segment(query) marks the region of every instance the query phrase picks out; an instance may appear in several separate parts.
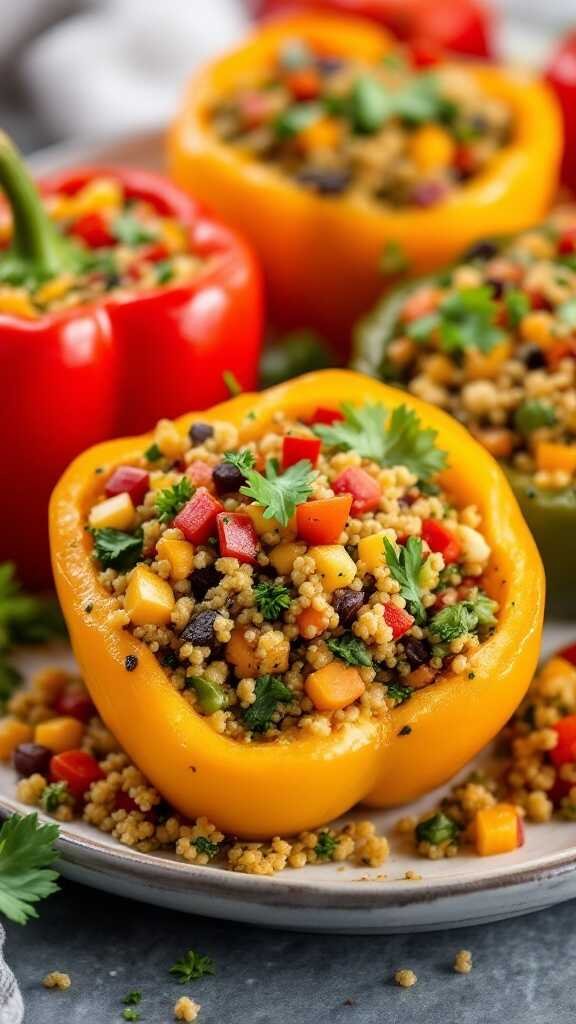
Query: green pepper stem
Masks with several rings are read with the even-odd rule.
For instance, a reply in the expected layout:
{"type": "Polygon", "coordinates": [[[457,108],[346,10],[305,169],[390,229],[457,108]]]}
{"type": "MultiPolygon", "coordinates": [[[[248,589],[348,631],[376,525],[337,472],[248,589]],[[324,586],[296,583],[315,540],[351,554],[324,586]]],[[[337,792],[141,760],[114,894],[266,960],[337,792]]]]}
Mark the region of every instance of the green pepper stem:
{"type": "Polygon", "coordinates": [[[41,277],[52,277],[71,269],[73,264],[64,239],[49,216],[21,156],[7,135],[0,131],[0,188],[5,194],[10,205],[13,221],[13,233],[9,255],[27,264],[41,277]]]}

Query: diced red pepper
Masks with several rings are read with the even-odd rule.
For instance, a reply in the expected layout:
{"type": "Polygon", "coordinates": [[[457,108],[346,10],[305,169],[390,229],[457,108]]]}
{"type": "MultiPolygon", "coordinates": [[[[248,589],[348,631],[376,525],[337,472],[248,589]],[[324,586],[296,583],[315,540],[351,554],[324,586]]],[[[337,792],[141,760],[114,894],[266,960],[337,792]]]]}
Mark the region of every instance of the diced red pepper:
{"type": "Polygon", "coordinates": [[[216,535],[216,523],[218,515],[225,510],[223,506],[205,487],[200,487],[173,520],[173,526],[181,530],[187,540],[194,544],[203,544],[212,536],[216,535]]]}
{"type": "Polygon", "coordinates": [[[109,229],[107,222],[103,216],[99,212],[94,212],[81,217],[71,226],[71,234],[80,239],[91,248],[96,248],[113,246],[117,244],[116,240],[109,229]]]}
{"type": "Polygon", "coordinates": [[[96,712],[95,706],[88,695],[82,692],[71,692],[61,694],[55,702],[54,708],[58,715],[72,717],[77,719],[82,722],[87,722],[96,712]]]}
{"type": "Polygon", "coordinates": [[[253,522],[250,516],[238,513],[221,512],[217,518],[218,537],[221,556],[237,558],[240,562],[252,564],[256,564],[259,547],[259,543],[253,522]]]}
{"type": "Polygon", "coordinates": [[[282,466],[284,470],[302,460],[306,459],[310,461],[313,466],[316,466],[321,447],[321,440],[314,438],[304,438],[290,435],[286,435],[283,440],[282,457],[282,466]]]}
{"type": "Polygon", "coordinates": [[[410,323],[434,312],[438,307],[441,297],[441,292],[437,288],[430,286],[426,286],[420,288],[409,297],[403,306],[400,315],[403,322],[410,323]]]}
{"type": "Polygon", "coordinates": [[[314,67],[308,67],[295,70],[288,74],[285,78],[285,83],[294,98],[300,101],[305,101],[315,99],[319,94],[322,86],[320,75],[314,67]]]}
{"type": "Polygon", "coordinates": [[[335,422],[344,420],[344,414],[338,410],[336,410],[324,407],[317,407],[310,420],[311,423],[319,423],[327,425],[331,425],[335,422]]]}
{"type": "Polygon", "coordinates": [[[162,242],[155,242],[140,252],[142,261],[154,262],[158,262],[169,258],[171,254],[167,247],[162,242]]]}
{"type": "Polygon", "coordinates": [[[134,799],[124,790],[119,790],[116,794],[114,802],[116,810],[124,810],[129,813],[132,811],[139,811],[140,809],[134,799]]]}
{"type": "Polygon", "coordinates": [[[573,665],[576,666],[576,643],[575,643],[562,649],[558,652],[558,656],[568,661],[573,665]]]}
{"type": "Polygon", "coordinates": [[[377,508],[381,497],[381,490],[377,481],[360,467],[350,467],[337,477],[332,486],[333,490],[339,494],[347,493],[352,495],[352,501],[351,512],[355,517],[377,508]]]}
{"type": "Polygon", "coordinates": [[[441,521],[434,519],[428,519],[423,521],[422,528],[422,537],[429,547],[432,552],[438,552],[443,554],[445,564],[449,564],[457,562],[461,550],[461,546],[459,541],[452,530],[445,526],[441,521]]]}
{"type": "Polygon", "coordinates": [[[105,778],[104,773],[93,756],[81,750],[69,750],[53,756],[50,762],[50,776],[53,781],[62,781],[67,783],[71,794],[77,798],[81,798],[92,783],[105,778]]]}
{"type": "Polygon", "coordinates": [[[134,505],[139,505],[143,500],[149,488],[149,473],[142,469],[131,466],[119,466],[112,474],[106,483],[105,490],[106,495],[110,497],[124,492],[128,493],[134,505]]]}
{"type": "Polygon", "coordinates": [[[398,607],[391,603],[384,604],[384,619],[387,625],[391,627],[394,639],[397,639],[404,635],[411,627],[415,621],[414,617],[405,610],[398,607]]]}
{"type": "Polygon", "coordinates": [[[201,460],[195,460],[186,469],[185,474],[190,480],[194,486],[210,488],[213,482],[213,468],[205,462],[201,460]]]}
{"type": "Polygon", "coordinates": [[[445,58],[442,47],[434,41],[424,38],[417,38],[410,44],[409,51],[410,61],[413,67],[418,68],[426,68],[436,66],[441,63],[445,58]]]}
{"type": "Polygon", "coordinates": [[[331,544],[337,542],[345,526],[350,513],[352,502],[352,495],[348,494],[332,498],[309,501],[297,506],[297,535],[311,545],[331,544]]]}
{"type": "Polygon", "coordinates": [[[558,767],[564,764],[571,763],[576,761],[576,715],[570,715],[559,720],[553,727],[558,736],[558,741],[556,747],[549,751],[550,757],[553,763],[558,767]]]}
{"type": "Polygon", "coordinates": [[[565,255],[570,255],[576,253],[576,224],[564,230],[560,236],[557,243],[559,253],[565,255]]]}

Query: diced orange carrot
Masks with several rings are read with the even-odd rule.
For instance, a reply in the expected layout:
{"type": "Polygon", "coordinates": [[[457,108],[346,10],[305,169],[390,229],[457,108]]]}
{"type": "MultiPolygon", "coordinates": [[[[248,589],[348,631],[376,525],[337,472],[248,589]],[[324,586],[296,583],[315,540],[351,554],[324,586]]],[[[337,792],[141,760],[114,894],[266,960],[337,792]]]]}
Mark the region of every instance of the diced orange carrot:
{"type": "Polygon", "coordinates": [[[238,678],[250,678],[257,675],[258,665],[254,648],[251,647],[245,639],[244,630],[240,628],[235,628],[232,633],[231,638],[226,647],[226,652],[227,660],[235,667],[238,678]]]}
{"type": "Polygon", "coordinates": [[[299,133],[296,140],[298,149],[307,154],[311,154],[336,148],[342,136],[342,127],[338,121],[328,118],[323,118],[313,122],[299,133]]]}
{"type": "Polygon", "coordinates": [[[416,291],[408,298],[401,311],[401,320],[408,323],[419,319],[435,311],[439,305],[442,295],[441,291],[437,288],[429,286],[423,286],[416,291]]]}
{"type": "Polygon", "coordinates": [[[307,678],[305,684],[306,693],[318,710],[323,711],[329,711],[343,708],[351,704],[362,695],[365,689],[365,685],[360,674],[356,668],[346,666],[342,662],[335,660],[324,667],[310,674],[307,678]]]}
{"type": "Polygon", "coordinates": [[[576,444],[571,445],[554,442],[546,442],[542,441],[537,443],[536,448],[536,463],[539,470],[546,470],[550,471],[563,470],[571,474],[576,472],[576,444]]]}
{"type": "Polygon", "coordinates": [[[294,70],[285,76],[285,84],[295,98],[301,101],[311,100],[317,97],[321,89],[322,84],[320,76],[317,70],[312,66],[294,70]]]}
{"type": "Polygon", "coordinates": [[[420,173],[433,172],[447,168],[453,161],[456,149],[455,144],[448,132],[439,126],[431,123],[423,126],[412,134],[409,144],[410,154],[420,173]]]}
{"type": "Polygon", "coordinates": [[[474,821],[474,825],[476,852],[482,856],[511,852],[523,844],[523,832],[522,821],[515,806],[510,804],[501,803],[477,811],[474,821]]]}
{"type": "Polygon", "coordinates": [[[307,639],[312,639],[320,634],[327,628],[328,622],[325,612],[318,611],[311,607],[303,610],[297,617],[298,628],[301,636],[307,639]]]}
{"type": "Polygon", "coordinates": [[[493,348],[489,353],[483,353],[476,349],[470,349],[466,354],[465,365],[464,369],[466,377],[471,380],[493,379],[497,376],[503,363],[511,356],[511,344],[509,340],[504,340],[493,348]]]}
{"type": "Polygon", "coordinates": [[[410,672],[406,678],[406,683],[413,688],[422,688],[430,684],[435,679],[435,671],[426,665],[423,665],[410,672]]]}
{"type": "Polygon", "coordinates": [[[500,459],[508,458],[512,453],[514,442],[514,438],[511,431],[503,428],[493,427],[489,427],[475,432],[475,436],[480,442],[490,453],[494,457],[500,459]]]}
{"type": "Polygon", "coordinates": [[[338,539],[346,524],[352,504],[353,499],[351,493],[331,498],[314,500],[306,502],[297,506],[297,535],[309,544],[322,545],[334,544],[338,539]]]}

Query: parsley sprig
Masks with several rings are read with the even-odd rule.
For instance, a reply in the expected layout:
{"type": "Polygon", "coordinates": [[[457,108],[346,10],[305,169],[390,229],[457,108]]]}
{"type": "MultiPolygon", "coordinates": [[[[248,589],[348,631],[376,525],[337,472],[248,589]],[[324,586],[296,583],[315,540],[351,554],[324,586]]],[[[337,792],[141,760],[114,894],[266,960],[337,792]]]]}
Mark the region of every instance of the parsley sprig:
{"type": "Polygon", "coordinates": [[[285,527],[299,505],[306,501],[312,492],[312,484],[317,475],[309,460],[301,460],[280,474],[277,461],[273,459],[267,460],[265,475],[254,469],[254,458],[249,451],[236,452],[225,452],[224,459],[239,469],[245,477],[247,483],[240,487],[240,493],[252,498],[264,508],[264,518],[274,518],[285,527]]]}
{"type": "Polygon", "coordinates": [[[244,711],[244,721],[247,727],[254,732],[265,732],[269,727],[275,712],[279,703],[290,703],[293,698],[293,693],[282,681],[279,677],[271,675],[265,675],[258,678],[255,685],[255,701],[244,711]]]}
{"type": "Polygon", "coordinates": [[[407,602],[409,610],[415,617],[419,624],[423,624],[426,620],[426,612],[421,600],[421,589],[419,583],[419,575],[425,560],[422,554],[422,538],[410,536],[404,546],[400,546],[397,551],[389,539],[384,536],[384,545],[387,564],[392,576],[400,585],[400,594],[407,602]]]}
{"type": "Polygon", "coordinates": [[[277,583],[270,581],[263,581],[256,585],[253,590],[257,608],[266,620],[273,621],[279,618],[282,612],[290,606],[291,600],[290,593],[287,587],[283,584],[277,583]]]}
{"type": "Polygon", "coordinates": [[[206,976],[215,974],[215,963],[213,959],[207,956],[202,955],[189,948],[186,953],[169,968],[169,973],[175,976],[181,984],[186,984],[192,981],[200,979],[206,976]]]}
{"type": "Polygon", "coordinates": [[[503,331],[495,325],[498,307],[488,286],[481,286],[473,288],[460,289],[447,295],[440,304],[438,310],[414,321],[407,329],[407,335],[416,341],[427,341],[432,333],[438,331],[442,349],[451,355],[457,356],[469,350],[477,350],[487,355],[504,337],[503,331]]]}
{"type": "Polygon", "coordinates": [[[191,497],[194,493],[194,489],[188,477],[184,476],[172,486],[162,490],[157,493],[155,501],[155,506],[157,515],[160,522],[165,523],[173,519],[191,497]]]}
{"type": "Polygon", "coordinates": [[[58,890],[56,883],[59,874],[50,868],[57,855],[54,845],[59,833],[58,825],[39,823],[37,813],[32,813],[25,816],[13,815],[5,821],[0,829],[0,912],[15,923],[25,924],[28,919],[38,917],[34,904],[58,890]]]}
{"type": "Polygon", "coordinates": [[[339,844],[337,837],[331,831],[324,830],[318,833],[318,840],[314,848],[314,852],[319,860],[327,861],[332,860],[339,844]]]}
{"type": "Polygon", "coordinates": [[[372,667],[372,660],[365,644],[351,633],[348,632],[338,637],[331,637],[326,641],[326,645],[331,652],[338,658],[352,666],[361,666],[372,667]]]}
{"type": "Polygon", "coordinates": [[[386,408],[380,403],[366,403],[358,408],[347,402],[341,406],[345,418],[330,425],[316,424],[313,428],[315,433],[329,446],[346,450],[356,450],[361,457],[372,460],[383,466],[405,466],[424,481],[446,467],[447,453],[436,446],[437,432],[430,428],[424,428],[417,414],[405,405],[397,407],[389,417],[386,408]]]}
{"type": "Polygon", "coordinates": [[[103,567],[116,569],[122,572],[126,572],[133,568],[142,557],[143,543],[143,532],[139,530],[132,534],[112,528],[103,528],[91,530],[94,541],[94,555],[103,567]]]}
{"type": "Polygon", "coordinates": [[[473,598],[447,606],[437,613],[430,622],[430,631],[432,639],[437,642],[446,643],[458,638],[466,633],[470,633],[480,630],[487,630],[496,624],[495,612],[497,604],[485,594],[478,592],[473,598]]]}

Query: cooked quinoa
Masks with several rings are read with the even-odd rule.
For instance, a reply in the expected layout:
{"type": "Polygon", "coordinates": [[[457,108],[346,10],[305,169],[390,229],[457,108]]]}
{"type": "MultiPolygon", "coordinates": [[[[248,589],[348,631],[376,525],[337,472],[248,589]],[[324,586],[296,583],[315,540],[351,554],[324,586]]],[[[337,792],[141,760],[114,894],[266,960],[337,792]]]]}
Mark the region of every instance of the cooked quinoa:
{"type": "Polygon", "coordinates": [[[413,970],[409,969],[398,969],[394,975],[394,980],[397,985],[404,988],[409,988],[414,986],[417,981],[417,976],[413,970]]]}
{"type": "MultiPolygon", "coordinates": [[[[159,211],[151,202],[131,197],[117,179],[97,177],[74,193],[48,196],[43,200],[47,210],[63,235],[77,247],[80,272],[63,274],[46,280],[14,284],[9,280],[0,282],[0,313],[10,313],[33,320],[44,314],[94,302],[104,297],[122,298],[132,293],[185,283],[195,276],[203,261],[191,250],[188,229],[177,220],[159,211]]],[[[10,231],[0,231],[2,245],[10,243],[10,231]]]]}
{"type": "Polygon", "coordinates": [[[44,987],[48,989],[67,990],[71,985],[71,979],[68,974],[60,971],[53,971],[44,976],[42,983],[44,987]]]}
{"type": "Polygon", "coordinates": [[[389,54],[377,64],[368,64],[316,50],[296,37],[282,45],[265,78],[241,82],[210,111],[213,129],[220,139],[260,162],[273,166],[303,188],[328,196],[354,192],[394,207],[429,207],[447,198],[457,188],[484,171],[514,133],[511,110],[499,100],[483,92],[469,71],[447,65],[425,70],[412,67],[398,50],[389,54]]]}
{"type": "MultiPolygon", "coordinates": [[[[160,421],[151,447],[133,465],[108,468],[102,474],[102,492],[86,516],[100,581],[114,602],[110,625],[127,629],[154,653],[176,689],[216,732],[240,742],[287,742],[305,733],[324,736],[362,718],[379,719],[420,689],[450,674],[465,674],[471,657],[496,624],[498,606],[483,590],[483,576],[491,554],[476,507],[459,507],[436,481],[446,457],[413,412],[402,406],[390,417],[379,404],[316,412],[307,423],[277,415],[272,427],[257,440],[244,444],[232,423],[195,421],[184,438],[169,421],[160,421]]],[[[138,655],[126,658],[126,671],[137,669],[138,655]]]]}
{"type": "Polygon", "coordinates": [[[472,953],[468,950],[461,949],[463,950],[458,951],[455,957],[453,968],[456,973],[467,974],[471,972],[473,964],[472,963],[472,953]]]}
{"type": "Polygon", "coordinates": [[[445,409],[461,421],[492,454],[521,473],[529,474],[537,487],[557,490],[574,486],[576,466],[576,209],[568,208],[557,211],[547,223],[510,239],[482,242],[474,246],[459,265],[400,294],[387,319],[376,311],[365,327],[373,342],[380,336],[385,346],[380,371],[384,378],[404,386],[414,394],[445,409]]]}
{"type": "Polygon", "coordinates": [[[181,996],[176,1002],[173,1009],[174,1019],[178,1021],[189,1022],[193,1022],[197,1020],[201,1009],[200,1005],[187,996],[181,996]]]}

